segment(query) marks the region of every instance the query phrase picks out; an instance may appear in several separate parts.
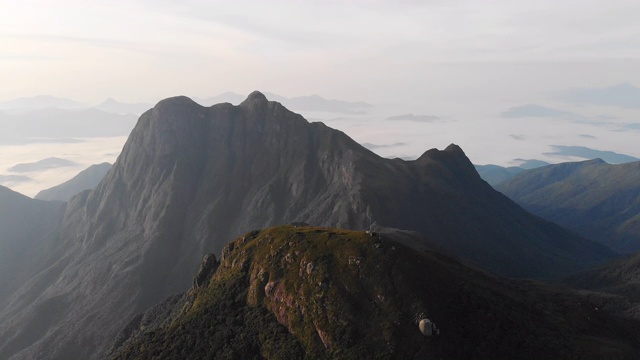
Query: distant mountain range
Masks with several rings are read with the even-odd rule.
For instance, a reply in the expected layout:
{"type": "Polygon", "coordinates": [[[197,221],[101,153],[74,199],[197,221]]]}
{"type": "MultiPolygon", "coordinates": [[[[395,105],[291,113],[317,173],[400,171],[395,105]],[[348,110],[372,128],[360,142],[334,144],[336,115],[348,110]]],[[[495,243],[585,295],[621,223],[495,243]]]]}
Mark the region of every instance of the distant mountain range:
{"type": "MultiPolygon", "coordinates": [[[[640,159],[631,156],[610,151],[602,151],[580,146],[552,145],[553,152],[549,152],[544,154],[550,156],[571,157],[575,157],[587,159],[600,159],[610,164],[620,164],[640,161],[640,159]]],[[[475,165],[475,167],[481,177],[494,187],[514,177],[524,171],[549,165],[549,163],[538,160],[531,160],[515,159],[514,162],[520,162],[518,166],[505,167],[491,164],[485,165],[475,165]]]]}
{"type": "Polygon", "coordinates": [[[68,99],[45,95],[39,95],[41,96],[23,97],[11,100],[0,102],[0,110],[7,110],[30,111],[54,108],[63,109],[80,109],[84,107],[83,103],[68,99]]]}
{"type": "Polygon", "coordinates": [[[139,115],[153,107],[153,104],[149,103],[125,103],[117,101],[112,98],[110,98],[95,106],[96,109],[111,113],[119,114],[124,115],[130,114],[139,115]]]}
{"type": "Polygon", "coordinates": [[[640,162],[612,165],[597,159],[582,162],[564,163],[526,171],[498,185],[497,189],[533,213],[554,222],[623,253],[627,253],[640,250],[640,162]]]}
{"type": "MultiPolygon", "coordinates": [[[[0,186],[0,315],[10,301],[18,301],[24,304],[34,300],[30,297],[16,299],[15,292],[21,287],[30,282],[37,282],[36,276],[56,261],[54,249],[59,238],[57,233],[60,229],[64,212],[65,205],[60,203],[49,203],[29,198],[4,187],[0,186]]],[[[6,328],[10,319],[0,316],[0,328],[6,328]]],[[[34,337],[42,334],[33,334],[34,337]]]]}
{"type": "Polygon", "coordinates": [[[109,170],[111,169],[112,165],[108,163],[103,163],[94,165],[82,171],[77,175],[71,179],[61,184],[51,188],[40,191],[34,198],[39,200],[54,201],[61,201],[65,202],[70,200],[74,196],[83,191],[92,189],[99,184],[109,170]]]}
{"type": "MultiPolygon", "coordinates": [[[[115,165],[95,188],[72,198],[64,209],[58,209],[59,222],[46,228],[62,230],[39,242],[53,247],[34,248],[32,257],[43,260],[21,271],[28,275],[0,310],[0,358],[14,360],[39,358],[42,353],[53,359],[100,359],[114,337],[136,315],[173,293],[188,289],[205,253],[221,254],[226,243],[249,229],[296,222],[363,230],[375,225],[419,232],[425,241],[458,258],[498,274],[521,277],[552,278],[572,273],[615,256],[608,249],[531,215],[483,182],[461,149],[453,144],[442,151],[431,149],[414,161],[381,158],[343,134],[320,123],[311,123],[256,91],[238,106],[225,103],[206,108],[183,96],[164,100],[140,117],[115,165]]],[[[39,216],[31,216],[28,223],[16,223],[19,232],[40,228],[39,216]]],[[[15,271],[2,271],[0,277],[15,276],[15,271]]],[[[15,236],[5,241],[16,244],[15,236]]],[[[414,241],[413,246],[425,248],[414,241]]]]}
{"type": "Polygon", "coordinates": [[[640,159],[635,157],[610,151],[605,151],[597,150],[581,146],[575,146],[553,145],[553,152],[545,153],[545,155],[556,156],[571,156],[590,160],[593,159],[601,159],[610,164],[619,164],[637,161],[639,161],[640,159]]]}
{"type": "MultiPolygon", "coordinates": [[[[126,103],[110,98],[97,105],[89,105],[68,99],[45,95],[45,96],[26,97],[0,102],[0,110],[5,110],[9,113],[16,114],[29,113],[34,111],[55,109],[60,110],[99,110],[104,112],[122,115],[140,115],[154,106],[150,103],[126,103]]],[[[359,113],[373,106],[364,102],[352,102],[339,100],[327,99],[317,95],[301,96],[288,98],[272,93],[265,93],[271,100],[280,102],[290,109],[298,111],[319,111],[341,113],[359,113]]],[[[231,92],[226,92],[216,96],[205,98],[194,98],[195,101],[204,106],[211,106],[215,104],[228,102],[236,105],[244,100],[246,96],[231,92]]]]}
{"type": "Polygon", "coordinates": [[[549,163],[539,160],[532,159],[528,160],[520,159],[514,159],[514,161],[520,165],[505,167],[491,164],[485,165],[474,165],[475,169],[483,180],[487,181],[490,185],[495,186],[503,182],[512,178],[523,171],[549,165],[549,163]]]}
{"type": "Polygon", "coordinates": [[[474,165],[476,170],[482,179],[486,181],[493,186],[497,185],[513,177],[526,169],[517,166],[509,167],[504,167],[496,165],[488,164],[490,165],[474,165]]]}
{"type": "MultiPolygon", "coordinates": [[[[317,95],[303,96],[289,98],[271,93],[264,93],[270,100],[279,102],[289,109],[296,111],[313,111],[324,112],[347,113],[358,113],[372,107],[372,105],[364,102],[353,102],[338,100],[332,100],[326,99],[317,95]]],[[[201,99],[196,98],[195,101],[204,106],[210,106],[215,104],[227,102],[236,105],[243,101],[247,97],[242,95],[230,92],[226,92],[217,96],[209,98],[201,99]]]]}
{"type": "Polygon", "coordinates": [[[193,100],[200,104],[204,106],[210,106],[221,103],[229,103],[237,105],[246,99],[246,96],[231,92],[226,92],[216,96],[205,98],[193,98],[193,100]]]}
{"type": "MultiPolygon", "coordinates": [[[[138,118],[134,115],[118,115],[95,109],[75,110],[51,109],[39,110],[14,115],[8,114],[0,114],[0,126],[3,130],[6,141],[10,144],[18,142],[26,143],[33,142],[53,142],[57,141],[66,142],[74,138],[108,137],[113,136],[127,136],[138,118]]],[[[0,145],[4,139],[0,137],[0,145]]]]}

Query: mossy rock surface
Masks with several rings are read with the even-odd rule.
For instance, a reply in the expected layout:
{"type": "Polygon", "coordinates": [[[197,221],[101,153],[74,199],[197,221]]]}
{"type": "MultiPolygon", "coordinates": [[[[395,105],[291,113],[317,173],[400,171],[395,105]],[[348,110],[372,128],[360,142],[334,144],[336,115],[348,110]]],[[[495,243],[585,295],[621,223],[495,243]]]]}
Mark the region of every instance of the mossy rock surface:
{"type": "Polygon", "coordinates": [[[598,309],[598,297],[587,298],[568,290],[552,288],[535,283],[500,279],[470,268],[443,255],[412,250],[382,236],[353,231],[308,227],[281,226],[249,233],[226,246],[217,270],[204,286],[194,287],[184,297],[179,314],[163,325],[140,331],[114,350],[113,359],[304,359],[424,359],[539,359],[543,358],[568,359],[634,358],[640,355],[638,324],[631,320],[616,317],[598,309]],[[438,336],[424,337],[417,324],[423,318],[429,318],[440,330],[438,336]]]}

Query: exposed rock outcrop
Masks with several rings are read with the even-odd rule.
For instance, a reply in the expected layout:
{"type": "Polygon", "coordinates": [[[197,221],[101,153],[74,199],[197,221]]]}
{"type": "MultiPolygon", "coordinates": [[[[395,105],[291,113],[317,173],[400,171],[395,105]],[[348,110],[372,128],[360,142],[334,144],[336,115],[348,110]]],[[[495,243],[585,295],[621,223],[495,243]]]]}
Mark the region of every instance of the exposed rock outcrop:
{"type": "MultiPolygon", "coordinates": [[[[137,314],[191,285],[205,253],[219,254],[222,266],[228,262],[224,244],[249,229],[296,222],[363,230],[374,220],[380,226],[418,231],[444,251],[497,273],[525,277],[552,277],[579,269],[612,256],[609,250],[532,216],[482,181],[461,149],[453,144],[442,151],[431,149],[415,161],[382,159],[343,134],[320,123],[311,123],[277,103],[268,101],[260,92],[253,92],[241,105],[220,104],[205,108],[185,97],[166,98],[141,116],[116,163],[94,190],[76,195],[68,203],[61,234],[55,245],[58,257],[47,263],[39,278],[20,287],[14,296],[31,302],[16,300],[0,311],[0,358],[99,359],[117,332],[137,314]],[[40,313],[56,315],[43,323],[40,313]]],[[[315,260],[309,276],[322,274],[315,260]]],[[[316,283],[321,290],[327,284],[316,283]]],[[[232,266],[249,266],[242,262],[232,266]]]]}
{"type": "Polygon", "coordinates": [[[489,276],[436,253],[415,251],[384,237],[372,237],[363,232],[305,227],[284,226],[263,230],[256,236],[239,239],[227,247],[226,256],[208,285],[189,290],[189,298],[174,307],[182,312],[161,325],[143,328],[134,321],[130,326],[136,328],[122,345],[114,347],[111,359],[136,359],[152,356],[167,360],[184,358],[185,351],[192,358],[332,359],[337,358],[372,359],[557,359],[602,359],[614,354],[619,359],[633,359],[640,355],[640,324],[636,321],[619,319],[607,312],[599,311],[586,295],[550,288],[539,284],[506,280],[489,276]],[[313,272],[300,271],[313,263],[313,272]]]}
{"type": "Polygon", "coordinates": [[[198,273],[193,282],[193,288],[199,288],[206,285],[217,269],[219,263],[216,259],[215,254],[207,254],[204,258],[202,264],[198,273]]]}

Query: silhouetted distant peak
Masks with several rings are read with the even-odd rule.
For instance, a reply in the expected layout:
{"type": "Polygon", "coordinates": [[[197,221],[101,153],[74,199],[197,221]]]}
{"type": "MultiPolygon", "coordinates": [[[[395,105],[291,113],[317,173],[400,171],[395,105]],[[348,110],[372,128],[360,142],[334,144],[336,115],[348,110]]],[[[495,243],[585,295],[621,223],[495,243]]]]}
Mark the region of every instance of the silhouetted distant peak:
{"type": "Polygon", "coordinates": [[[264,94],[259,91],[253,91],[253,92],[249,94],[247,98],[242,104],[263,103],[268,102],[268,100],[264,94]]]}
{"type": "Polygon", "coordinates": [[[468,161],[464,152],[459,146],[451,143],[448,147],[443,150],[439,150],[435,148],[428,150],[419,157],[416,161],[423,161],[427,159],[440,159],[444,156],[447,156],[449,158],[463,158],[468,161]]]}
{"type": "Polygon", "coordinates": [[[601,164],[606,164],[607,162],[600,158],[594,158],[596,159],[587,160],[582,163],[586,165],[601,164]]]}
{"type": "Polygon", "coordinates": [[[465,156],[465,154],[461,147],[455,144],[451,144],[443,151],[451,153],[456,153],[465,156]]]}
{"type": "Polygon", "coordinates": [[[34,198],[35,199],[50,201],[61,201],[65,202],[70,200],[75,195],[85,190],[92,189],[99,183],[112,166],[110,163],[105,162],[103,163],[93,165],[82,171],[70,180],[51,188],[40,191],[34,198]]]}

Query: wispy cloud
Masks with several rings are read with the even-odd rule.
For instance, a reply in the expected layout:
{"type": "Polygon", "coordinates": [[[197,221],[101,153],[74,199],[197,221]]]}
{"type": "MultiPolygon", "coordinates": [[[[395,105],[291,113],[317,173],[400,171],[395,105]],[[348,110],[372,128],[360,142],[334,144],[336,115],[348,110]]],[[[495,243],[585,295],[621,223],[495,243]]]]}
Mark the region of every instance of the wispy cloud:
{"type": "MultiPolygon", "coordinates": [[[[109,49],[125,50],[132,52],[145,53],[155,55],[167,54],[165,51],[161,51],[151,42],[126,41],[108,38],[96,38],[75,36],[48,34],[26,33],[17,34],[9,33],[0,33],[0,38],[9,39],[24,40],[50,44],[53,43],[63,43],[100,48],[109,49]]],[[[51,60],[60,60],[61,56],[22,55],[27,58],[31,57],[36,59],[51,60]]]]}
{"type": "Polygon", "coordinates": [[[640,88],[628,83],[624,83],[608,87],[600,88],[576,89],[567,90],[557,95],[558,100],[572,103],[597,105],[604,106],[611,106],[623,108],[640,108],[640,88]]]}
{"type": "Polygon", "coordinates": [[[403,121],[424,122],[432,122],[440,120],[441,118],[437,116],[429,115],[420,115],[408,114],[404,114],[402,115],[392,116],[387,118],[387,120],[394,121],[403,121]]]}
{"type": "Polygon", "coordinates": [[[395,142],[397,143],[389,144],[380,144],[364,143],[360,144],[366,148],[373,150],[375,149],[390,148],[406,145],[406,143],[402,142],[395,142]]]}
{"type": "Polygon", "coordinates": [[[615,164],[631,162],[640,160],[638,158],[624,154],[617,153],[612,151],[603,151],[581,146],[552,145],[553,151],[545,153],[547,156],[564,158],[568,156],[571,157],[576,157],[586,159],[594,159],[599,158],[610,164],[615,164]]]}
{"type": "Polygon", "coordinates": [[[528,117],[549,118],[558,118],[562,117],[566,118],[568,117],[572,118],[577,115],[567,111],[565,111],[556,109],[534,104],[528,104],[520,106],[513,107],[505,111],[501,114],[501,117],[506,118],[524,118],[528,117]]]}

